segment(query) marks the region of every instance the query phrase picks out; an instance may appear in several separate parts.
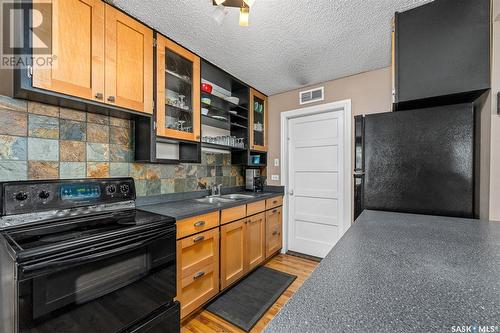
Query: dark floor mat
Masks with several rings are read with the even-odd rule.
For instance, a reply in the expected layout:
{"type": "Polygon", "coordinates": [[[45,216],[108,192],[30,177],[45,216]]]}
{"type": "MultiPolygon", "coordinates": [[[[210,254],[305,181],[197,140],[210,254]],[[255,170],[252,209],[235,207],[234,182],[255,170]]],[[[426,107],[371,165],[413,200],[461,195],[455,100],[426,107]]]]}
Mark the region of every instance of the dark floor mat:
{"type": "Polygon", "coordinates": [[[217,298],[208,305],[206,309],[229,322],[248,332],[258,321],[296,278],[296,276],[265,267],[260,267],[244,279],[217,298]]]}

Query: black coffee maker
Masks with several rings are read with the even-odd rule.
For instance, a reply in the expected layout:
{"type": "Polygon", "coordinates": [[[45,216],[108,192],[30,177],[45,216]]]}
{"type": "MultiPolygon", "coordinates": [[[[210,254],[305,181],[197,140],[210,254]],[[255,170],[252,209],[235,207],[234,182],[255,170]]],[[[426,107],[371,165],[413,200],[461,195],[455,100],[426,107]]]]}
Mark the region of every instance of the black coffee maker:
{"type": "Polygon", "coordinates": [[[246,190],[250,190],[256,192],[263,192],[265,188],[267,179],[265,176],[261,176],[260,170],[258,169],[247,169],[246,172],[246,190]]]}

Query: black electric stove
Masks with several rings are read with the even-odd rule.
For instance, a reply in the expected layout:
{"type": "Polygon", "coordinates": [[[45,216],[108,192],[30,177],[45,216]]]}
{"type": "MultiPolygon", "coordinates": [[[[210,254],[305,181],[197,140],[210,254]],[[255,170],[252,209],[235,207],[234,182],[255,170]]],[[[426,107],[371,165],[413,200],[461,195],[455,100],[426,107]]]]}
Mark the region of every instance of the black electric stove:
{"type": "Polygon", "coordinates": [[[175,219],[135,209],[135,188],[133,178],[104,179],[10,182],[0,184],[1,205],[0,228],[0,266],[2,277],[0,309],[1,318],[10,318],[0,324],[0,332],[34,332],[53,331],[76,332],[174,332],[179,330],[179,304],[173,301],[176,290],[175,265],[176,252],[175,219]]]}

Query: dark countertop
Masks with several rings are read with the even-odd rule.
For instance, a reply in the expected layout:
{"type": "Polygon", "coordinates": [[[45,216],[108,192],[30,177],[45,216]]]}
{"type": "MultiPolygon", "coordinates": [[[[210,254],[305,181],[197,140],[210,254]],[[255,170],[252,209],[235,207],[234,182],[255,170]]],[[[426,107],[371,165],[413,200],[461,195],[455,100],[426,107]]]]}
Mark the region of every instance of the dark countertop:
{"type": "Polygon", "coordinates": [[[365,211],[318,267],[266,328],[266,332],[452,332],[452,325],[467,326],[474,324],[494,326],[489,332],[500,332],[500,223],[464,219],[384,212],[365,211]]]}
{"type": "Polygon", "coordinates": [[[159,214],[173,217],[179,220],[194,216],[200,215],[224,209],[243,205],[279,196],[283,196],[283,193],[275,192],[264,192],[260,193],[246,192],[232,192],[233,193],[237,193],[249,195],[249,194],[254,195],[254,198],[250,199],[239,200],[232,202],[214,204],[200,203],[193,198],[145,205],[140,205],[136,208],[143,210],[159,214]]]}

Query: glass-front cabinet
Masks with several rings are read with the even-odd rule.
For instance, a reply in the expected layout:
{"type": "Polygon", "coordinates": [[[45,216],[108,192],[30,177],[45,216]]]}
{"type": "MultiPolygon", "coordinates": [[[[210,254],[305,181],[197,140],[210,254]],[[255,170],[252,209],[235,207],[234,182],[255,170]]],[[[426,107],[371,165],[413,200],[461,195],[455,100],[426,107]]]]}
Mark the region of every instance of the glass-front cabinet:
{"type": "Polygon", "coordinates": [[[267,97],[264,95],[253,89],[250,89],[250,101],[249,105],[250,111],[250,149],[254,151],[258,151],[267,152],[267,125],[268,127],[267,118],[267,97]]]}
{"type": "Polygon", "coordinates": [[[172,41],[158,34],[157,39],[157,112],[156,118],[157,122],[156,126],[157,136],[189,141],[200,141],[200,58],[172,41]]]}

